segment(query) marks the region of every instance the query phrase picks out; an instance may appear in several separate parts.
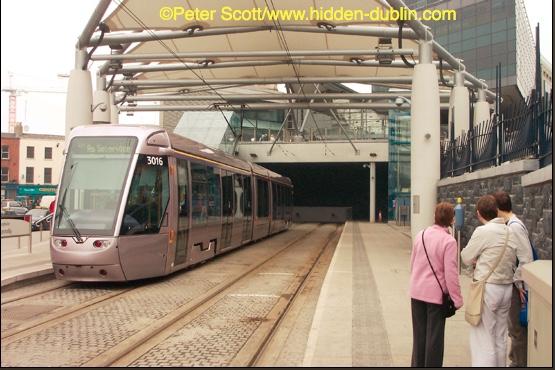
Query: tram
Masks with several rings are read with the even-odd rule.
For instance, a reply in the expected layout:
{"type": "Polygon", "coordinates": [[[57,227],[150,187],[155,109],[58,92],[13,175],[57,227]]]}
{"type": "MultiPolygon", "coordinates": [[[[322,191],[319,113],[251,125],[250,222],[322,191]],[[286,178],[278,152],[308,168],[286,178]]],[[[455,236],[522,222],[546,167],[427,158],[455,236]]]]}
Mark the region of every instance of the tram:
{"type": "Polygon", "coordinates": [[[88,125],[73,128],[66,144],[64,166],[58,192],[50,242],[50,250],[55,276],[59,279],[75,281],[126,281],[166,275],[208,259],[220,254],[287,229],[291,226],[293,186],[289,179],[256,164],[244,161],[194,141],[166,131],[157,126],[113,125],[88,125]]]}

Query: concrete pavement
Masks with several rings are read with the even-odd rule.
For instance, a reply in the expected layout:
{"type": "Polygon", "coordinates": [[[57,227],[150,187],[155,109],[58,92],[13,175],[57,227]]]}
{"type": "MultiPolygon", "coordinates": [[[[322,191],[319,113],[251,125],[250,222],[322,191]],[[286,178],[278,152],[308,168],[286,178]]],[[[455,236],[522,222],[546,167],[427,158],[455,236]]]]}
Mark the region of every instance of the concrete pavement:
{"type": "MultiPolygon", "coordinates": [[[[359,222],[348,222],[345,226],[325,278],[315,309],[306,344],[302,366],[410,366],[412,347],[412,327],[410,305],[410,298],[408,294],[410,254],[411,250],[410,228],[385,224],[374,224],[359,222]]],[[[47,231],[45,231],[41,242],[39,232],[33,233],[32,253],[28,254],[26,240],[21,240],[21,247],[17,248],[17,239],[2,239],[1,286],[39,276],[52,274],[47,231]]],[[[470,366],[469,335],[469,325],[464,321],[464,307],[448,320],[446,325],[444,366],[470,366]]],[[[464,298],[470,279],[463,269],[460,279],[464,298]]]]}
{"type": "Polygon", "coordinates": [[[28,237],[20,237],[19,247],[17,238],[3,238],[1,244],[1,286],[3,287],[13,283],[53,273],[52,265],[50,260],[49,241],[50,231],[42,231],[42,241],[40,231],[36,231],[32,233],[32,242],[31,253],[29,253],[28,242],[28,237]]]}
{"type": "MultiPolygon", "coordinates": [[[[387,224],[375,224],[356,222],[347,222],[322,287],[308,340],[303,366],[410,366],[412,347],[412,328],[410,304],[410,297],[408,293],[411,241],[408,227],[394,227],[387,224]],[[368,305],[360,308],[360,301],[368,305]]],[[[446,322],[444,366],[470,366],[469,325],[464,321],[464,307],[446,322]]],[[[471,279],[463,273],[460,278],[464,298],[471,279]]]]}

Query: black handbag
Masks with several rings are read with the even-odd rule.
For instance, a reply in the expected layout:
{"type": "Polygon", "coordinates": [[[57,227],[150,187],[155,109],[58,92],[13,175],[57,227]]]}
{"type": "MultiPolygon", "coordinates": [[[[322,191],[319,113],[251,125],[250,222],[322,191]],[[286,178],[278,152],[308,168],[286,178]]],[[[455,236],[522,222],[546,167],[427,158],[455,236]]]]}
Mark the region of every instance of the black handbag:
{"type": "Polygon", "coordinates": [[[441,309],[445,318],[452,317],[456,312],[456,308],[453,301],[448,293],[443,292],[443,290],[435,272],[432,265],[427,252],[424,241],[424,235],[425,229],[422,233],[422,241],[425,252],[430,266],[435,277],[442,292],[442,300],[441,309]]]}

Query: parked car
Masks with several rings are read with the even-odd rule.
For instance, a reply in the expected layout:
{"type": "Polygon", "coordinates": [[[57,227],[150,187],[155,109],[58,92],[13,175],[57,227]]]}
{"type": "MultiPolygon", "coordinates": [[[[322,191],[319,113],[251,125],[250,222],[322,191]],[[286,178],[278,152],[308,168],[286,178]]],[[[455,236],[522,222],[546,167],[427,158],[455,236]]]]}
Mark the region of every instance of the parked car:
{"type": "Polygon", "coordinates": [[[26,213],[29,210],[23,206],[20,202],[12,200],[2,200],[1,207],[2,207],[1,212],[2,210],[1,216],[7,218],[14,217],[18,218],[22,218],[26,213]]]}
{"type": "Polygon", "coordinates": [[[41,226],[43,230],[48,230],[50,226],[50,219],[45,219],[45,217],[49,215],[49,210],[41,208],[36,208],[28,211],[25,216],[31,215],[31,223],[33,231],[40,230],[41,226]]]}
{"type": "Polygon", "coordinates": [[[37,221],[32,223],[32,229],[33,231],[40,230],[49,230],[51,226],[52,216],[53,218],[53,213],[50,213],[45,216],[37,221]]]}

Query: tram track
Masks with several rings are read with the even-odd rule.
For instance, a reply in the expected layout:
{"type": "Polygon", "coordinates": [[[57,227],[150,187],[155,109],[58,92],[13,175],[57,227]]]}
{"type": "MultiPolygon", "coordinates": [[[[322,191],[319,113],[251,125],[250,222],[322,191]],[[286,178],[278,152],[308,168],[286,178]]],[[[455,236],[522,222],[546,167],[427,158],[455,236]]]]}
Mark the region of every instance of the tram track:
{"type": "MultiPolygon", "coordinates": [[[[192,312],[247,275],[277,256],[301,242],[320,229],[322,225],[318,225],[311,230],[303,230],[301,236],[295,236],[293,240],[286,238],[284,245],[277,248],[269,255],[265,252],[262,258],[258,257],[257,261],[248,264],[248,267],[230,277],[226,276],[225,281],[205,290],[203,294],[195,297],[178,308],[166,314],[161,318],[149,323],[143,328],[103,351],[97,356],[88,359],[84,354],[82,362],[74,358],[67,363],[84,366],[106,366],[113,365],[131,351],[166,329],[174,323],[192,312]]],[[[131,299],[137,295],[133,291],[142,287],[149,288],[149,284],[109,293],[75,306],[64,308],[23,324],[13,329],[9,329],[2,333],[2,351],[3,357],[13,352],[7,349],[20,347],[24,344],[17,341],[35,342],[36,338],[28,341],[27,337],[38,338],[37,335],[44,336],[48,332],[59,331],[58,327],[70,325],[70,321],[81,320],[81,316],[91,315],[96,310],[103,306],[102,311],[110,311],[109,304],[127,296],[131,299]]],[[[71,286],[70,284],[64,286],[43,291],[33,295],[22,296],[10,299],[10,304],[31,297],[71,286]]],[[[164,278],[160,281],[173,279],[180,273],[164,278]]],[[[68,357],[77,355],[66,354],[68,357]]],[[[244,263],[234,263],[239,266],[244,263]]],[[[50,365],[55,366],[56,362],[50,365]]]]}
{"type": "MultiPolygon", "coordinates": [[[[75,305],[62,308],[53,311],[28,322],[19,325],[13,328],[3,331],[0,336],[4,345],[20,339],[26,336],[31,335],[44,329],[85,313],[89,310],[97,308],[101,304],[105,304],[117,298],[123,294],[128,293],[140,287],[138,286],[119,291],[111,292],[75,305]]],[[[76,286],[76,283],[70,283],[65,285],[15,300],[12,300],[10,303],[37,296],[60,289],[66,289],[72,286],[76,286]]],[[[2,310],[6,309],[3,304],[2,310]]]]}
{"type": "Polygon", "coordinates": [[[24,292],[20,294],[13,294],[13,290],[8,293],[1,292],[3,295],[8,294],[13,296],[6,298],[2,297],[1,302],[0,302],[2,306],[7,305],[5,304],[11,303],[25,299],[39,296],[45,293],[51,292],[55,290],[61,289],[65,287],[66,288],[74,283],[71,282],[55,280],[54,282],[54,286],[49,286],[42,288],[34,289],[29,292],[24,292]]]}
{"type": "Polygon", "coordinates": [[[257,270],[311,235],[317,231],[322,225],[317,225],[319,226],[289,243],[275,253],[252,265],[236,276],[222,284],[213,288],[204,295],[192,301],[166,316],[165,318],[154,323],[145,329],[95,358],[82,365],[85,367],[129,366],[139,356],[153,347],[159,342],[176,330],[175,326],[182,326],[206,310],[206,307],[210,307],[210,303],[219,297],[226,294],[227,290],[257,270]]]}
{"type": "Polygon", "coordinates": [[[338,240],[341,228],[337,227],[335,231],[330,233],[329,237],[306,273],[298,278],[296,282],[289,287],[289,291],[282,295],[278,303],[268,316],[271,320],[262,324],[258,334],[253,335],[243,348],[229,365],[235,367],[250,367],[257,366],[259,360],[264,354],[272,338],[279,328],[281,324],[288,314],[306,285],[313,272],[318,268],[327,249],[335,242],[334,247],[338,240]]]}

